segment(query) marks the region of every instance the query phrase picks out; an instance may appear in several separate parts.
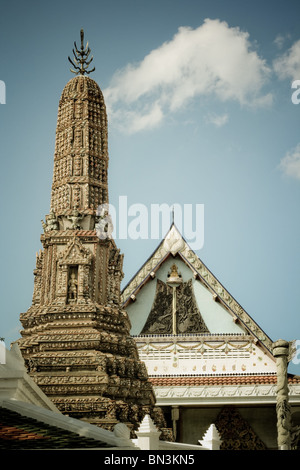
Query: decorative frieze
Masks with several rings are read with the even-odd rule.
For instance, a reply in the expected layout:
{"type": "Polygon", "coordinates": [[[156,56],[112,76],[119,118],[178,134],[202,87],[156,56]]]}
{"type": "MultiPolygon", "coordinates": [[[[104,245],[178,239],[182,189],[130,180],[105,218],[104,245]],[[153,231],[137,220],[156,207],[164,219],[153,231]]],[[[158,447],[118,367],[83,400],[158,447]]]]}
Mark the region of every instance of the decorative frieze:
{"type": "Polygon", "coordinates": [[[253,401],[260,403],[276,403],[276,383],[268,385],[252,384],[254,385],[226,385],[214,386],[210,385],[204,386],[167,386],[163,387],[157,386],[155,388],[155,392],[157,400],[157,404],[161,406],[173,403],[181,404],[196,403],[203,405],[205,403],[233,403],[246,404],[253,401]]]}

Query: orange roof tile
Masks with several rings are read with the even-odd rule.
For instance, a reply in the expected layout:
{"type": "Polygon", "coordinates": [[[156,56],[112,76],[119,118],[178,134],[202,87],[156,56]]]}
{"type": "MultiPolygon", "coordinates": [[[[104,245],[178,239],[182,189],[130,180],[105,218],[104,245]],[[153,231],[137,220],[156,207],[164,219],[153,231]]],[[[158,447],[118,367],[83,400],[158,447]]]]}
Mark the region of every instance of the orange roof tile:
{"type": "Polygon", "coordinates": [[[41,415],[41,420],[27,417],[3,407],[0,407],[0,451],[3,450],[56,449],[96,448],[106,448],[110,446],[104,442],[82,436],[75,432],[65,430],[54,425],[49,425],[43,422],[41,415]]]}

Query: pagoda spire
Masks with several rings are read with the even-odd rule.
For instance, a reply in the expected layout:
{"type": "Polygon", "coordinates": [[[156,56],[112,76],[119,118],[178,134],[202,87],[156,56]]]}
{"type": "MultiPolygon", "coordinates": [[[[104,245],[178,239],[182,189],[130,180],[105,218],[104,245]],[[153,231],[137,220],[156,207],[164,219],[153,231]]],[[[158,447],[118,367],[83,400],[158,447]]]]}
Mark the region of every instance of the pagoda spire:
{"type": "Polygon", "coordinates": [[[136,344],[130,333],[130,323],[127,313],[121,307],[120,283],[123,277],[123,256],[111,237],[101,238],[97,235],[98,207],[108,203],[107,169],[108,165],[107,136],[107,119],[104,99],[98,84],[87,75],[89,47],[84,48],[82,35],[81,51],[75,46],[75,52],[81,60],[79,73],[66,84],[61,96],[58,109],[50,214],[46,216],[41,237],[43,248],[36,257],[32,306],[19,316],[23,328],[19,345],[30,375],[61,412],[111,430],[118,421],[125,423],[134,431],[147,412],[156,417],[156,423],[164,430],[165,424],[161,410],[155,407],[155,395],[144,363],[139,360],[136,344]]]}
{"type": "Polygon", "coordinates": [[[55,146],[53,179],[51,199],[51,211],[58,219],[60,228],[70,226],[69,221],[78,216],[79,226],[87,228],[93,228],[94,218],[88,220],[88,215],[95,217],[98,207],[104,204],[108,204],[108,146],[107,117],[106,108],[102,91],[96,82],[86,75],[88,66],[92,59],[86,60],[90,53],[89,45],[83,46],[83,29],[81,35],[81,50],[78,50],[76,43],[74,52],[77,75],[70,80],[64,88],[59,102],[55,146]]]}

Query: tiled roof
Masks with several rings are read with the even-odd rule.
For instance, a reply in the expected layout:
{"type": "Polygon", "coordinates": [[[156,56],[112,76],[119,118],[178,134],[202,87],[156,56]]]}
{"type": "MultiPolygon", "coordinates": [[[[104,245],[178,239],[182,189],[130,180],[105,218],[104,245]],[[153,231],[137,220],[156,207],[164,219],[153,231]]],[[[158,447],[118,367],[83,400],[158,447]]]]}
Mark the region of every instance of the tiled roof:
{"type": "MultiPolygon", "coordinates": [[[[257,385],[276,384],[277,380],[276,375],[244,375],[246,376],[238,375],[233,375],[231,376],[190,376],[168,377],[150,377],[150,380],[153,386],[193,386],[216,385],[257,385]]],[[[289,375],[288,380],[289,384],[300,384],[300,376],[289,375]]]]}
{"type": "Polygon", "coordinates": [[[65,449],[104,448],[111,447],[107,444],[94,439],[82,437],[75,433],[53,426],[48,425],[44,423],[28,417],[23,416],[16,412],[0,407],[0,450],[15,450],[38,449],[65,449]]]}

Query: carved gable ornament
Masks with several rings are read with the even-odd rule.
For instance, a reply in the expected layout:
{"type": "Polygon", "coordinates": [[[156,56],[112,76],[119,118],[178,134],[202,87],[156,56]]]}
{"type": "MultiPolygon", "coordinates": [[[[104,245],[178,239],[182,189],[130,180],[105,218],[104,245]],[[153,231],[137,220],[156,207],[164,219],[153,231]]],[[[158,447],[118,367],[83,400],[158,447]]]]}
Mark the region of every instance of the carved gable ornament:
{"type": "Polygon", "coordinates": [[[174,225],[173,225],[171,229],[166,236],[164,240],[163,245],[164,249],[168,252],[172,252],[171,253],[174,257],[177,253],[185,248],[185,242],[181,235],[174,225]]]}
{"type": "Polygon", "coordinates": [[[221,437],[222,444],[220,450],[266,450],[266,447],[264,443],[258,436],[246,420],[241,415],[237,409],[233,407],[224,407],[219,414],[214,424],[216,427],[221,437]]]}
{"type": "Polygon", "coordinates": [[[59,262],[60,265],[87,265],[91,264],[92,258],[92,253],[87,249],[83,246],[79,239],[74,237],[74,239],[69,242],[65,250],[61,255],[61,258],[59,262]]]}
{"type": "Polygon", "coordinates": [[[195,299],[192,281],[183,282],[181,276],[177,270],[177,266],[173,264],[166,283],[157,278],[156,292],[154,302],[148,317],[146,323],[141,332],[142,335],[149,334],[173,334],[196,333],[210,333],[203,319],[199,310],[195,299]]]}
{"type": "Polygon", "coordinates": [[[214,299],[222,304],[230,313],[234,319],[234,321],[238,321],[248,332],[257,338],[266,349],[270,352],[272,351],[272,341],[259,326],[224,287],[190,247],[173,223],[169,231],[158,247],[152,255],[126,286],[122,292],[122,300],[124,309],[132,301],[136,299],[142,286],[155,277],[155,273],[169,256],[179,256],[191,270],[195,279],[199,279],[212,293],[214,299]]]}

